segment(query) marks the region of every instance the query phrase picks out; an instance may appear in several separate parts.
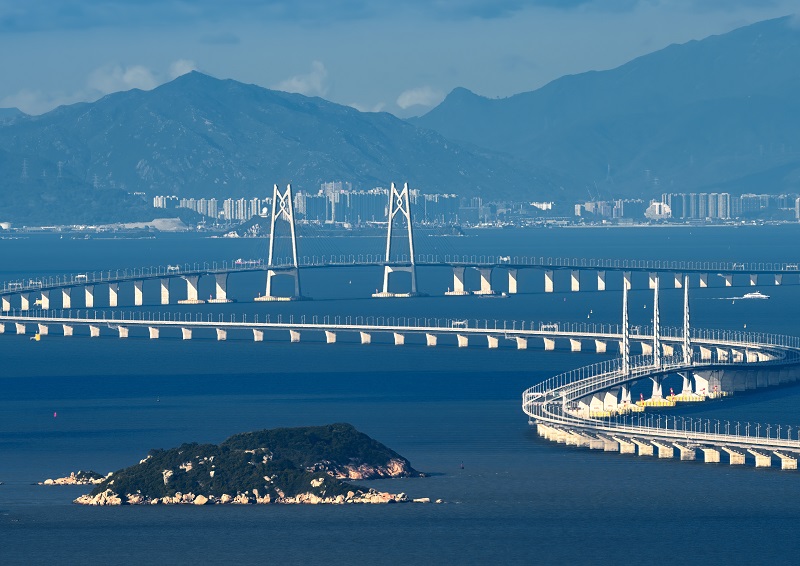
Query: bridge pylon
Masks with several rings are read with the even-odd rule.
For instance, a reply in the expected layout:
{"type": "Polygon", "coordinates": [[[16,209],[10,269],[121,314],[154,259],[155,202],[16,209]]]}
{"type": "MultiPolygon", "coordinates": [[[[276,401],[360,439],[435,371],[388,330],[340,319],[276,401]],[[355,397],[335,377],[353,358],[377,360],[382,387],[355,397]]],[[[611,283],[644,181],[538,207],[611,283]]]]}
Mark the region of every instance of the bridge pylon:
{"type": "Polygon", "coordinates": [[[416,271],[412,220],[410,211],[408,183],[404,184],[402,191],[398,191],[393,182],[389,191],[388,210],[388,226],[383,283],[382,290],[374,292],[373,297],[405,297],[418,296],[416,280],[416,271]],[[398,265],[392,265],[391,255],[392,251],[392,236],[395,219],[398,216],[405,219],[409,250],[409,261],[398,265]],[[409,293],[394,293],[389,290],[389,275],[393,272],[407,272],[411,274],[411,289],[409,293]]]}
{"type": "Polygon", "coordinates": [[[657,273],[654,279],[654,298],[653,321],[653,363],[654,367],[659,368],[661,367],[661,351],[660,328],[659,305],[659,295],[660,279],[657,273]]]}
{"type": "Polygon", "coordinates": [[[628,313],[628,286],[623,284],[623,305],[622,328],[622,340],[621,344],[622,364],[622,370],[624,375],[628,375],[630,372],[630,333],[628,313]]]}
{"type": "Polygon", "coordinates": [[[265,295],[256,297],[254,301],[282,301],[297,300],[302,298],[300,284],[294,211],[291,184],[287,185],[285,191],[280,191],[276,183],[273,189],[273,194],[270,224],[270,235],[267,267],[266,290],[265,295]],[[276,225],[280,220],[289,223],[291,241],[292,261],[288,267],[274,265],[274,250],[276,235],[276,225]],[[294,296],[284,297],[273,295],[272,288],[272,279],[278,275],[294,277],[294,296]],[[277,267],[282,267],[278,271],[277,267]]]}
{"type": "Polygon", "coordinates": [[[687,274],[684,278],[684,298],[683,321],[683,334],[682,351],[683,361],[685,365],[691,365],[693,357],[692,352],[692,348],[690,338],[690,322],[689,299],[689,278],[687,274]]]}

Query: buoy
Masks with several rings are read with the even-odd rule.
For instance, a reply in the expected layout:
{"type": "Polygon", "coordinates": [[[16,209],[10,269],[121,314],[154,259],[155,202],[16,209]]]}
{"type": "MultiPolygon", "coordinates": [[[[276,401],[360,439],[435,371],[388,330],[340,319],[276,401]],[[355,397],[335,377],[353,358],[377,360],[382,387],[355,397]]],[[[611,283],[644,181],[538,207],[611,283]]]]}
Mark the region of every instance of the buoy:
{"type": "Polygon", "coordinates": [[[57,418],[57,412],[54,412],[53,415],[54,418],[57,418]]]}

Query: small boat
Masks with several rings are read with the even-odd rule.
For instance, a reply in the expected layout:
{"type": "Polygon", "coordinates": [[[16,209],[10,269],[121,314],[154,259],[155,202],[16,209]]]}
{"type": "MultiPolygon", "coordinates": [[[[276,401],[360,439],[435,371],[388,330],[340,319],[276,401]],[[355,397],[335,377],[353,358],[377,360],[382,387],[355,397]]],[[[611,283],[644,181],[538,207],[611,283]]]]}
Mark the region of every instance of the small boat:
{"type": "Polygon", "coordinates": [[[757,291],[753,292],[747,293],[743,295],[742,299],[768,299],[771,297],[768,295],[764,294],[759,291],[757,291]]]}

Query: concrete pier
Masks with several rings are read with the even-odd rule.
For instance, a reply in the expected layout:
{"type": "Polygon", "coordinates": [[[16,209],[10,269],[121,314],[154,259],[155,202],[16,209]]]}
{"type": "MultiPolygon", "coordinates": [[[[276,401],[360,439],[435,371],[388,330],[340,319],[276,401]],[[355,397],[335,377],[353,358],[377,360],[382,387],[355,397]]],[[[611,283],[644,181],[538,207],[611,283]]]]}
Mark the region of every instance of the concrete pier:
{"type": "Polygon", "coordinates": [[[169,278],[165,278],[160,280],[160,303],[163,305],[169,305],[169,294],[170,296],[169,287],[169,278]]]}
{"type": "Polygon", "coordinates": [[[570,342],[570,348],[572,352],[580,352],[582,347],[582,343],[581,340],[577,339],[572,339],[571,337],[570,342]]]}
{"type": "Polygon", "coordinates": [[[571,270],[571,292],[580,292],[580,270],[571,270]]]}
{"type": "Polygon", "coordinates": [[[640,342],[642,355],[652,355],[653,353],[653,347],[651,343],[645,342],[640,342]]]}
{"type": "Polygon", "coordinates": [[[499,342],[498,337],[489,335],[487,335],[487,344],[489,349],[495,349],[499,347],[499,342]]]}
{"type": "Polygon", "coordinates": [[[253,329],[253,340],[256,342],[263,342],[264,340],[264,334],[263,330],[253,329]]]}
{"type": "Polygon", "coordinates": [[[679,289],[683,288],[683,275],[680,273],[675,273],[674,276],[674,287],[675,289],[679,289]]]}
{"type": "Polygon", "coordinates": [[[687,445],[683,443],[675,442],[671,445],[679,451],[679,456],[681,461],[692,461],[696,460],[696,451],[695,447],[687,445]]]}
{"type": "Polygon", "coordinates": [[[64,337],[69,336],[73,336],[73,326],[64,324],[62,324],[62,329],[64,337]]]}
{"type": "Polygon", "coordinates": [[[631,442],[635,444],[637,448],[637,452],[639,456],[654,456],[654,449],[653,444],[647,441],[634,438],[631,438],[631,442]]]}
{"type": "Polygon", "coordinates": [[[703,454],[703,461],[706,463],[720,463],[721,459],[721,453],[719,449],[712,447],[699,447],[703,454]]]}
{"type": "Polygon", "coordinates": [[[201,304],[204,302],[198,298],[198,288],[199,276],[194,276],[186,275],[181,277],[186,281],[187,287],[187,298],[184,300],[179,300],[178,304],[201,304]]]}
{"type": "Polygon", "coordinates": [[[46,310],[50,310],[50,305],[49,290],[43,290],[41,293],[41,297],[39,302],[41,309],[46,310]]]}
{"type": "Polygon", "coordinates": [[[508,272],[508,294],[515,294],[518,292],[517,271],[516,269],[509,269],[508,272]]]}
{"type": "Polygon", "coordinates": [[[796,455],[791,455],[783,452],[777,451],[772,452],[780,461],[781,465],[781,469],[786,470],[797,470],[797,465],[798,459],[796,455]]]}
{"type": "Polygon", "coordinates": [[[745,454],[738,450],[732,448],[726,447],[721,448],[728,456],[730,465],[743,465],[745,462],[745,454]]]}
{"type": "Polygon", "coordinates": [[[623,285],[625,289],[631,290],[632,288],[632,281],[631,272],[629,271],[623,271],[623,285]]]}
{"type": "Polygon", "coordinates": [[[554,272],[551,270],[545,270],[544,275],[545,279],[544,282],[545,286],[544,291],[546,293],[554,293],[554,272]]]}
{"type": "Polygon", "coordinates": [[[473,294],[480,295],[490,295],[494,294],[491,284],[491,276],[492,268],[482,268],[478,269],[480,276],[480,289],[473,294]]]}
{"type": "Polygon", "coordinates": [[[611,437],[618,443],[619,447],[619,452],[622,454],[636,454],[636,445],[629,439],[617,436],[611,437]]]}
{"type": "Polygon", "coordinates": [[[453,267],[453,289],[446,292],[445,295],[454,296],[465,295],[469,294],[465,289],[464,281],[465,277],[465,267],[453,267]]]}
{"type": "Polygon", "coordinates": [[[708,286],[708,274],[700,274],[699,279],[699,286],[702,288],[707,288],[708,286]]]}
{"type": "Polygon", "coordinates": [[[726,275],[722,275],[725,281],[725,286],[727,287],[731,287],[732,285],[733,280],[733,276],[732,274],[728,274],[726,275]]]}
{"type": "Polygon", "coordinates": [[[100,335],[100,327],[95,325],[91,325],[89,326],[90,332],[90,337],[99,337],[100,335]]]}
{"type": "Polygon", "coordinates": [[[779,286],[782,284],[782,275],[780,274],[775,274],[774,277],[774,285],[779,286]]]}
{"type": "Polygon", "coordinates": [[[4,295],[1,299],[2,299],[2,312],[6,312],[10,311],[11,306],[10,305],[10,301],[9,297],[4,295]]]}
{"type": "Polygon", "coordinates": [[[208,303],[228,303],[233,301],[227,297],[227,283],[228,273],[219,273],[215,275],[215,293],[214,298],[209,298],[208,303]]]}
{"type": "Polygon", "coordinates": [[[149,337],[151,339],[158,339],[160,334],[159,328],[157,327],[148,327],[149,337]]]}
{"type": "Polygon", "coordinates": [[[601,340],[595,339],[595,345],[596,353],[606,353],[607,351],[607,342],[601,340]]]}
{"type": "Polygon", "coordinates": [[[21,311],[25,311],[29,310],[30,306],[29,295],[28,293],[22,293],[21,295],[20,293],[21,311]]]}
{"type": "Polygon", "coordinates": [[[129,334],[129,330],[127,327],[119,326],[117,327],[119,338],[128,338],[129,334]]]}
{"type": "Polygon", "coordinates": [[[755,468],[764,467],[771,467],[772,463],[772,459],[770,453],[754,449],[748,449],[747,452],[753,456],[755,460],[755,468]]]}
{"type": "Polygon", "coordinates": [[[109,283],[108,287],[109,293],[109,307],[117,307],[118,305],[119,283],[109,283]]]}
{"type": "Polygon", "coordinates": [[[371,342],[371,334],[362,331],[361,333],[360,331],[360,340],[361,344],[370,344],[371,342]]]}
{"type": "Polygon", "coordinates": [[[94,287],[95,286],[91,285],[84,286],[85,298],[85,308],[94,308],[94,287]]]}
{"type": "Polygon", "coordinates": [[[606,271],[597,271],[597,291],[606,291],[606,271]]]}
{"type": "Polygon", "coordinates": [[[218,341],[223,341],[227,340],[227,330],[225,329],[217,328],[216,331],[216,336],[218,341]]]}
{"type": "Polygon", "coordinates": [[[326,343],[331,344],[335,343],[336,341],[336,333],[331,331],[325,331],[326,343]]]}
{"type": "Polygon", "coordinates": [[[758,275],[756,274],[750,274],[749,279],[750,285],[752,286],[756,286],[758,283],[758,275]]]}
{"type": "Polygon", "coordinates": [[[71,309],[71,288],[67,287],[63,287],[61,291],[62,291],[62,309],[71,309]]]}
{"type": "Polygon", "coordinates": [[[519,350],[527,349],[527,338],[520,337],[516,337],[515,339],[517,348],[519,350]]]}
{"type": "Polygon", "coordinates": [[[603,450],[606,452],[620,452],[620,444],[617,440],[612,437],[602,434],[597,434],[598,438],[603,442],[603,450]]]}
{"type": "Polygon", "coordinates": [[[652,444],[656,449],[658,458],[663,459],[669,459],[674,458],[674,448],[672,444],[667,444],[666,442],[657,440],[653,440],[652,444]]]}
{"type": "Polygon", "coordinates": [[[295,343],[301,342],[300,341],[300,331],[290,330],[290,342],[295,343]]]}
{"type": "Polygon", "coordinates": [[[15,326],[16,334],[20,335],[24,335],[26,332],[26,325],[21,323],[15,323],[15,326]]]}
{"type": "Polygon", "coordinates": [[[701,361],[711,361],[712,357],[712,353],[711,349],[703,346],[699,346],[701,361]]]}
{"type": "Polygon", "coordinates": [[[469,346],[468,345],[468,337],[464,335],[458,334],[457,337],[458,347],[460,348],[469,346]]]}
{"type": "Polygon", "coordinates": [[[658,273],[654,272],[650,272],[648,275],[648,288],[652,290],[656,289],[656,283],[658,279],[658,273]]]}
{"type": "Polygon", "coordinates": [[[43,324],[39,323],[41,324],[38,324],[38,333],[40,336],[44,336],[48,335],[49,331],[49,327],[47,325],[43,324]]]}
{"type": "Polygon", "coordinates": [[[429,346],[436,346],[437,344],[437,336],[433,334],[427,333],[426,334],[426,345],[429,346]]]}
{"type": "Polygon", "coordinates": [[[4,334],[5,332],[5,323],[0,323],[0,334],[4,334]]]}
{"type": "Polygon", "coordinates": [[[547,351],[551,351],[555,349],[555,340],[550,338],[543,338],[544,346],[544,350],[547,351]]]}
{"type": "Polygon", "coordinates": [[[143,281],[139,280],[140,281],[134,281],[134,306],[143,306],[143,281]]]}
{"type": "Polygon", "coordinates": [[[183,327],[185,328],[181,328],[182,334],[182,339],[185,340],[191,340],[192,338],[192,330],[191,328],[187,328],[183,327]]]}
{"type": "Polygon", "coordinates": [[[394,342],[395,346],[404,345],[405,341],[405,335],[400,333],[395,332],[396,333],[393,333],[394,342]]]}

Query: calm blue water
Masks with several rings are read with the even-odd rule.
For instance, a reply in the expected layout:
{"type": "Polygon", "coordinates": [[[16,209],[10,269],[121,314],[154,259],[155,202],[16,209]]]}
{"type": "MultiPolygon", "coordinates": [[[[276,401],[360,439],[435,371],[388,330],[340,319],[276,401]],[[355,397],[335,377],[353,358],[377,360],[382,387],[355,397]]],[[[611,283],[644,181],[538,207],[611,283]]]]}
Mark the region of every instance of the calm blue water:
{"type": "MultiPolygon", "coordinates": [[[[543,352],[537,343],[528,351],[515,351],[508,342],[499,350],[456,348],[453,343],[430,349],[412,340],[403,348],[387,344],[390,337],[372,337],[376,343],[364,347],[341,335],[335,346],[310,333],[300,345],[277,333],[256,344],[244,334],[219,343],[199,333],[190,343],[164,333],[159,341],[49,337],[37,343],[9,334],[0,337],[0,501],[0,563],[127,564],[155,560],[180,563],[385,563],[402,561],[471,564],[586,563],[609,564],[641,559],[661,563],[787,563],[800,548],[796,533],[800,476],[795,472],[663,461],[567,448],[542,441],[532,434],[519,407],[520,392],[540,379],[600,359],[592,353],[543,352]],[[331,507],[83,508],[69,503],[86,488],[45,488],[29,484],[81,468],[107,472],[136,462],[152,447],[170,447],[184,441],[217,442],[236,432],[268,427],[318,424],[347,421],[408,457],[416,468],[432,473],[430,478],[371,482],[374,487],[447,500],[446,505],[331,507]]],[[[520,275],[521,296],[499,299],[433,297],[415,300],[364,300],[381,278],[379,269],[304,272],[305,292],[318,300],[290,305],[249,303],[263,285],[263,275],[232,276],[229,291],[240,303],[202,307],[215,314],[436,316],[457,318],[618,322],[621,305],[619,292],[543,295],[540,271],[520,275]]],[[[430,238],[427,247],[489,254],[729,260],[798,261],[800,226],[759,228],[483,231],[466,238],[430,238]]],[[[175,236],[149,240],[61,240],[50,237],[0,241],[0,280],[29,275],[256,256],[266,248],[265,240],[214,240],[175,236]]],[[[771,301],[724,301],[717,298],[741,295],[744,289],[711,288],[693,291],[692,313],[694,325],[800,334],[797,280],[778,288],[763,286],[771,301]]],[[[680,409],[682,414],[799,425],[800,386],[737,396],[724,402],[680,409]]],[[[419,274],[421,289],[436,296],[453,283],[449,271],[432,269],[419,274]]],[[[682,291],[662,291],[663,324],[680,325],[682,291]]],[[[632,293],[633,324],[649,323],[651,294],[644,290],[632,293]]],[[[335,242],[343,253],[353,253],[381,242],[364,238],[335,242]]],[[[145,299],[155,303],[155,286],[145,289],[145,299]]],[[[170,312],[193,312],[197,307],[173,307],[170,312]]],[[[609,275],[609,288],[620,284],[609,275]]]]}

